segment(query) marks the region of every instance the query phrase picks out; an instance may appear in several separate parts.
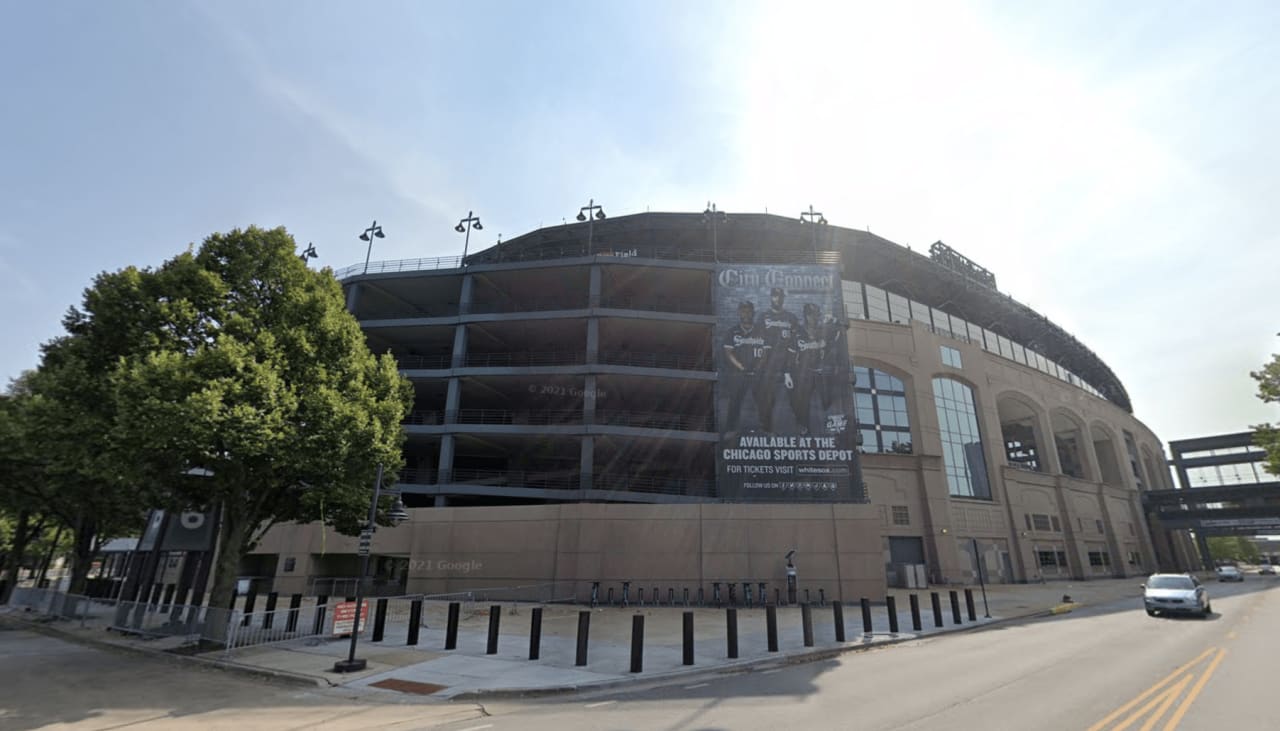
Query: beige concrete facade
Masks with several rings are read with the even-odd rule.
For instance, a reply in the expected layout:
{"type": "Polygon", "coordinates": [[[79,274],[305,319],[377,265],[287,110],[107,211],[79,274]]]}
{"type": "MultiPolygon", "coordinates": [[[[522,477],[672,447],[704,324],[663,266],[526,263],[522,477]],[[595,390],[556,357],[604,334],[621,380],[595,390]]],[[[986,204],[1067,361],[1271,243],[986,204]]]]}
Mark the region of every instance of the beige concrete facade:
{"type": "MultiPolygon", "coordinates": [[[[395,528],[380,528],[374,540],[374,555],[408,557],[407,593],[438,594],[499,587],[554,585],[557,598],[589,599],[593,581],[618,589],[627,580],[636,588],[674,590],[679,597],[687,587],[695,597],[700,586],[709,598],[713,582],[765,582],[771,590],[785,586],[785,552],[795,548],[801,592],[808,587],[816,601],[820,588],[828,599],[884,598],[885,587],[877,509],[872,505],[617,504],[568,504],[560,505],[412,509],[412,520],[395,528]]],[[[273,528],[256,551],[280,556],[273,590],[283,593],[303,593],[324,553],[351,556],[357,547],[355,538],[322,533],[315,525],[292,525],[273,528]],[[284,571],[286,558],[295,559],[293,572],[284,571]]]]}

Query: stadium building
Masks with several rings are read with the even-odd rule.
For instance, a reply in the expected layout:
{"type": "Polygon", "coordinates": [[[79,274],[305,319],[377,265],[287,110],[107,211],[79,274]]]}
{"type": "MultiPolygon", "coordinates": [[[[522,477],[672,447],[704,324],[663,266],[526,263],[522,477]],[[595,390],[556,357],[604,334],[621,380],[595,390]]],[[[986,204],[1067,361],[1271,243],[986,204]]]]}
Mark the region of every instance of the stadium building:
{"type": "MultiPolygon", "coordinates": [[[[374,537],[378,583],[386,593],[454,591],[475,586],[554,585],[556,595],[586,598],[592,586],[652,588],[664,597],[726,585],[764,586],[771,599],[785,584],[789,551],[800,588],[831,598],[883,597],[887,587],[953,583],[1002,582],[1118,577],[1148,573],[1159,565],[1138,498],[1144,490],[1172,488],[1159,439],[1134,416],[1124,385],[1098,355],[1043,315],[999,292],[994,275],[940,242],[924,254],[864,231],[772,215],[707,213],[649,213],[542,228],[465,258],[373,262],[336,273],[375,353],[392,352],[415,388],[398,486],[414,520],[374,537]]],[[[269,533],[244,571],[271,579],[280,592],[301,591],[356,575],[355,541],[312,526],[283,526],[269,533]]]]}

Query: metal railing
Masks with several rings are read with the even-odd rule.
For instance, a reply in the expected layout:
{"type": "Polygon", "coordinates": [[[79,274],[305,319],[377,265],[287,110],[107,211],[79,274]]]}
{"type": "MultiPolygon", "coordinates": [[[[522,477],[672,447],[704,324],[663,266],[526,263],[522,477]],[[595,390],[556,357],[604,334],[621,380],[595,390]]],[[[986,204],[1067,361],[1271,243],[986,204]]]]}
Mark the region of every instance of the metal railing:
{"type": "Polygon", "coordinates": [[[575,490],[580,488],[580,475],[575,471],[538,471],[479,469],[454,469],[452,473],[452,482],[462,484],[475,484],[493,486],[523,487],[562,490],[575,490]]]}
{"type": "Polygon", "coordinates": [[[398,482],[405,484],[436,484],[438,477],[438,470],[430,468],[405,468],[400,471],[398,478],[398,482]]]}
{"type": "Polygon", "coordinates": [[[711,358],[704,356],[699,356],[671,353],[663,353],[643,352],[627,350],[604,350],[599,352],[599,362],[603,364],[639,367],[708,371],[713,370],[713,364],[711,358]]]}
{"type": "Polygon", "coordinates": [[[439,353],[437,354],[418,355],[402,354],[392,354],[401,370],[430,370],[447,369],[452,367],[452,355],[447,353],[439,353]]]}
{"type": "Polygon", "coordinates": [[[712,416],[659,412],[626,411],[620,410],[603,410],[596,413],[598,423],[611,425],[689,431],[714,431],[712,416]]]}
{"type": "Polygon", "coordinates": [[[528,367],[574,365],[586,364],[586,350],[575,350],[573,351],[550,351],[540,352],[528,351],[481,353],[467,353],[463,363],[464,367],[528,367]]]}
{"type": "Polygon", "coordinates": [[[335,271],[333,276],[340,281],[356,275],[437,270],[459,268],[462,264],[462,256],[450,256],[446,257],[425,258],[379,261],[352,265],[335,271]]]}
{"type": "Polygon", "coordinates": [[[444,422],[444,412],[436,410],[425,410],[421,411],[415,410],[406,415],[402,422],[405,425],[442,425],[444,422]]]}
{"type": "Polygon", "coordinates": [[[657,312],[668,312],[686,314],[713,314],[712,305],[702,300],[637,298],[617,296],[606,296],[601,299],[600,303],[601,307],[613,309],[624,309],[657,312]]]}
{"type": "Polygon", "coordinates": [[[582,410],[513,410],[491,409],[459,409],[456,414],[456,422],[466,424],[548,425],[565,424],[583,424],[583,414],[582,410]]]}
{"type": "Polygon", "coordinates": [[[461,309],[462,314],[488,314],[518,312],[530,312],[564,310],[576,310],[585,309],[588,305],[586,297],[578,298],[569,298],[560,296],[523,299],[511,299],[491,302],[479,301],[471,302],[461,309]]]}

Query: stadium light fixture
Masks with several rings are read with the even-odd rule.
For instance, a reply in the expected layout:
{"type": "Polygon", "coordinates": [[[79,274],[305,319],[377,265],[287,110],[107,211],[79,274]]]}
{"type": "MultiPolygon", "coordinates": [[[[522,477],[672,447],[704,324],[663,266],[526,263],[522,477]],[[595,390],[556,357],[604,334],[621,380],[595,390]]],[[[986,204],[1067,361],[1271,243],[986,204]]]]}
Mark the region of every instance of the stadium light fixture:
{"type": "Polygon", "coordinates": [[[462,258],[462,266],[466,266],[466,260],[469,244],[469,234],[472,229],[479,231],[484,229],[478,216],[475,216],[473,211],[469,211],[468,216],[460,220],[454,230],[460,233],[465,233],[466,237],[464,241],[464,250],[462,258]]]}
{"type": "Polygon", "coordinates": [[[722,211],[718,211],[714,203],[708,202],[707,207],[703,213],[703,217],[704,223],[710,227],[712,240],[713,256],[713,261],[718,261],[718,249],[717,232],[718,224],[726,222],[728,219],[727,215],[722,211]]]}
{"type": "Polygon", "coordinates": [[[300,258],[305,265],[309,259],[315,258],[319,257],[313,243],[309,242],[307,248],[300,254],[300,258]]]}
{"type": "Polygon", "coordinates": [[[586,221],[589,225],[588,226],[587,256],[593,255],[593,226],[595,220],[604,220],[606,216],[601,206],[594,203],[594,199],[589,199],[589,203],[585,206],[581,207],[576,219],[580,222],[586,221]]]}
{"type": "Polygon", "coordinates": [[[375,219],[372,224],[360,235],[359,239],[368,243],[364,273],[368,273],[368,268],[372,244],[374,238],[385,238],[382,227],[377,224],[375,219]]]}
{"type": "Polygon", "coordinates": [[[811,203],[808,211],[802,211],[800,215],[800,222],[812,224],[812,250],[815,256],[815,262],[816,264],[817,246],[817,234],[819,225],[826,225],[828,222],[821,212],[815,211],[811,203]]]}

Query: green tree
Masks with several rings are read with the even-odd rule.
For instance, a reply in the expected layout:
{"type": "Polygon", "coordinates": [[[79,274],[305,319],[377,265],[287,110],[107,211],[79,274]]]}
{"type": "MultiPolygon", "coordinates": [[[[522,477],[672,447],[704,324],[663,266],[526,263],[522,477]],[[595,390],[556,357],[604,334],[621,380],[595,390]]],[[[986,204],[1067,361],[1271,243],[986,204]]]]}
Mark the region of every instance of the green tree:
{"type": "MultiPolygon", "coordinates": [[[[1249,374],[1258,382],[1258,397],[1266,403],[1280,403],[1280,354],[1273,354],[1271,361],[1263,366],[1261,370],[1249,374]]],[[[1255,431],[1254,439],[1256,444],[1266,450],[1268,457],[1265,469],[1272,474],[1280,475],[1280,430],[1269,423],[1253,427],[1255,431]]]]}
{"type": "Polygon", "coordinates": [[[1256,545],[1246,537],[1236,536],[1215,536],[1206,538],[1213,559],[1236,561],[1247,563],[1257,563],[1260,557],[1260,553],[1256,545]]]}
{"type": "Polygon", "coordinates": [[[330,272],[311,271],[295,254],[295,242],[283,229],[264,230],[255,227],[209,236],[196,252],[187,251],[154,270],[130,270],[100,277],[86,296],[84,311],[74,312],[67,322],[71,336],[121,341],[109,377],[115,416],[110,432],[111,456],[125,482],[167,491],[169,508],[217,508],[220,513],[220,547],[209,604],[229,607],[240,561],[271,526],[280,521],[311,521],[322,518],[346,533],[357,531],[367,508],[378,463],[385,464],[389,480],[401,466],[402,420],[412,404],[412,385],[399,374],[392,356],[373,357],[355,318],[346,311],[342,289],[330,272]]]}

